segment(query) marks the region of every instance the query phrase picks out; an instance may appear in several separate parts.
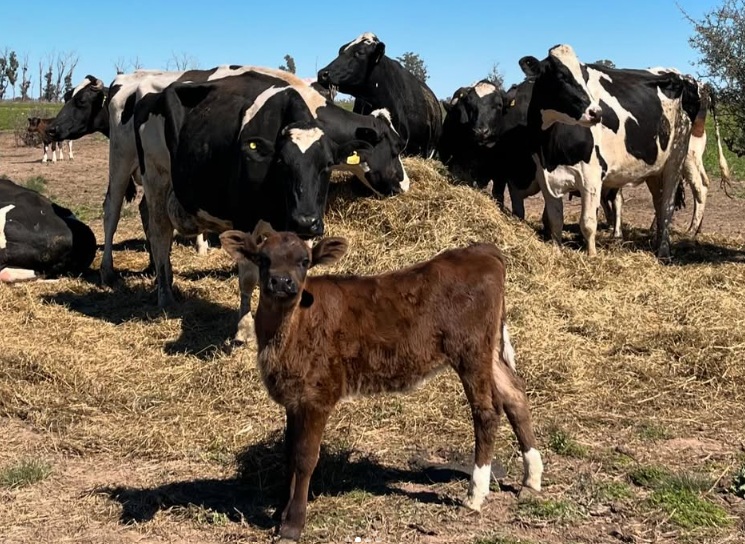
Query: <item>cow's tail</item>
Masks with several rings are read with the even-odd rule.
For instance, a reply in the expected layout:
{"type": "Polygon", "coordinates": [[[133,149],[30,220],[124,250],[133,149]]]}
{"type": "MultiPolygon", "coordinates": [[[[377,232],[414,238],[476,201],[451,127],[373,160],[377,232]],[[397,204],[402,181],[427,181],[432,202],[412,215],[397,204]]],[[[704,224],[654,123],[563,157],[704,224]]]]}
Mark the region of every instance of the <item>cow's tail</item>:
{"type": "Polygon", "coordinates": [[[132,175],[129,180],[129,183],[126,189],[125,194],[125,199],[127,203],[131,203],[135,198],[137,193],[137,189],[132,175]]]}
{"type": "Polygon", "coordinates": [[[728,197],[733,198],[733,197],[730,191],[731,187],[731,180],[729,168],[723,151],[721,140],[720,131],[716,110],[716,93],[712,86],[707,85],[707,89],[710,99],[710,107],[714,124],[717,145],[719,166],[720,170],[721,178],[720,186],[728,197]]]}

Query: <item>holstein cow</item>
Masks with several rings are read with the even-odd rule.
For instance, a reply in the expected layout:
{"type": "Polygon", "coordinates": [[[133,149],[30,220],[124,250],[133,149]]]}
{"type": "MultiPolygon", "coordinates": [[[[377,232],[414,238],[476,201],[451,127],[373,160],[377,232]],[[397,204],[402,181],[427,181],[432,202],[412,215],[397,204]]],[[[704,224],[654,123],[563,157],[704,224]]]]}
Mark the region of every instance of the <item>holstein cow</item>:
{"type": "Polygon", "coordinates": [[[507,330],[505,303],[505,260],[493,244],[475,244],[465,248],[448,250],[430,260],[405,269],[376,276],[306,276],[310,268],[339,261],[348,247],[344,238],[323,238],[311,249],[293,233],[276,232],[261,222],[253,234],[230,230],[221,235],[222,247],[239,263],[254,263],[260,270],[260,295],[256,318],[259,371],[271,397],[286,409],[287,490],[289,499],[281,517],[280,538],[293,541],[298,540],[305,523],[310,480],[318,459],[321,440],[329,416],[338,402],[352,396],[408,391],[448,366],[458,373],[471,408],[475,435],[475,462],[465,506],[479,512],[489,492],[494,439],[500,414],[504,410],[514,430],[524,462],[523,485],[540,492],[543,466],[537,447],[523,382],[516,372],[514,353],[507,330]]]}
{"type": "MultiPolygon", "coordinates": [[[[101,267],[102,282],[110,284],[116,279],[113,263],[113,241],[125,196],[130,201],[136,193],[132,179],[140,181],[133,120],[135,105],[145,96],[162,92],[169,84],[178,81],[204,82],[255,70],[274,74],[301,90],[309,87],[302,80],[287,72],[256,67],[226,65],[207,70],[194,70],[183,72],[166,72],[141,70],[131,74],[123,74],[116,77],[107,96],[100,81],[90,75],[75,89],[79,89],[61,111],[57,121],[59,133],[83,134],[99,131],[110,137],[109,183],[104,204],[104,251],[101,267]]],[[[356,129],[374,131],[375,145],[356,163],[343,166],[374,191],[383,194],[393,194],[407,189],[409,181],[399,156],[403,146],[400,136],[392,129],[389,117],[382,110],[374,113],[373,117],[347,116],[335,110],[344,110],[330,104],[318,121],[330,120],[326,127],[332,136],[347,141],[356,129]]],[[[303,97],[315,104],[324,99],[316,93],[302,92],[303,97]]],[[[147,232],[146,198],[140,204],[143,226],[147,232]]],[[[197,239],[197,246],[200,253],[206,252],[207,246],[201,234],[197,239]]]]}
{"type": "MultiPolygon", "coordinates": [[[[43,145],[44,154],[41,163],[47,163],[48,159],[48,151],[51,147],[52,162],[56,164],[57,158],[57,149],[59,149],[59,159],[64,160],[63,152],[64,142],[56,139],[49,134],[48,128],[55,118],[47,118],[31,117],[27,118],[28,124],[27,131],[29,134],[38,133],[43,145]]],[[[68,150],[68,156],[69,160],[73,160],[72,144],[72,140],[67,140],[68,150]]]]}
{"type": "Polygon", "coordinates": [[[71,273],[79,273],[87,269],[93,260],[96,250],[95,236],[87,225],[76,219],[71,211],[55,204],[45,197],[34,191],[17,185],[8,179],[0,178],[0,282],[10,282],[32,279],[40,276],[55,276],[71,273]]]}
{"type": "Polygon", "coordinates": [[[336,59],[318,72],[318,82],[325,87],[337,87],[339,91],[355,97],[354,112],[366,114],[381,108],[387,109],[391,114],[393,125],[406,142],[405,153],[431,157],[437,147],[441,132],[442,116],[439,102],[431,89],[398,63],[385,55],[385,45],[373,33],[364,33],[354,40],[342,46],[336,59]]]}
{"type": "MultiPolygon", "coordinates": [[[[205,231],[221,232],[233,228],[251,230],[259,219],[269,220],[309,238],[324,232],[323,218],[331,170],[336,165],[355,158],[356,162],[373,148],[371,143],[356,139],[339,146],[322,128],[298,90],[280,78],[253,70],[241,74],[202,83],[174,83],[163,92],[138,102],[135,112],[135,130],[149,213],[148,234],[156,267],[159,305],[173,304],[172,275],[169,255],[173,227],[187,235],[205,231]]],[[[237,340],[243,341],[252,335],[253,322],[249,309],[250,296],[259,277],[255,266],[239,267],[241,309],[237,340]]]]}

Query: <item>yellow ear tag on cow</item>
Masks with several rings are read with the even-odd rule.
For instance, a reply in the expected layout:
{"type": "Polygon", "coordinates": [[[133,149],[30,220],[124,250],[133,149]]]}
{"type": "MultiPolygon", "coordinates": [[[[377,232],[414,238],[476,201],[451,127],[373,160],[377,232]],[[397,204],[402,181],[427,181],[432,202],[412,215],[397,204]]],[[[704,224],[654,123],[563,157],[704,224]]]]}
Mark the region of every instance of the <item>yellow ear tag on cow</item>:
{"type": "Polygon", "coordinates": [[[352,165],[356,165],[360,163],[360,158],[357,152],[355,150],[352,154],[347,157],[346,162],[347,164],[352,165]]]}
{"type": "Polygon", "coordinates": [[[509,105],[509,107],[514,107],[516,102],[515,103],[515,99],[512,99],[512,100],[509,105]]]}
{"type": "Polygon", "coordinates": [[[254,142],[249,142],[249,148],[253,150],[257,149],[257,144],[254,142]]]}

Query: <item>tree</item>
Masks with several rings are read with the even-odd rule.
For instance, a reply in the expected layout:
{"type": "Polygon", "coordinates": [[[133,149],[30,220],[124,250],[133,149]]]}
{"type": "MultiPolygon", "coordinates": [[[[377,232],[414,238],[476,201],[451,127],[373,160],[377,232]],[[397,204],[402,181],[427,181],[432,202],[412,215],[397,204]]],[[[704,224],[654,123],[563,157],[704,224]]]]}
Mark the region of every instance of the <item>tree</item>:
{"type": "Polygon", "coordinates": [[[57,89],[53,81],[54,74],[51,60],[50,59],[47,70],[44,74],[43,79],[43,87],[42,96],[43,100],[50,102],[54,100],[57,94],[57,89]]]}
{"type": "Polygon", "coordinates": [[[29,99],[29,91],[31,87],[31,81],[28,76],[28,54],[24,54],[23,59],[21,64],[22,76],[22,82],[20,86],[21,100],[25,101],[29,99]]]}
{"type": "Polygon", "coordinates": [[[728,148],[740,156],[745,156],[745,54],[745,0],[724,0],[721,5],[705,14],[701,20],[695,20],[680,8],[694,28],[694,33],[688,40],[693,48],[698,50],[701,56],[697,63],[703,70],[698,76],[706,79],[715,87],[720,107],[720,115],[723,127],[723,139],[728,148]]]}
{"type": "Polygon", "coordinates": [[[79,60],[77,55],[73,53],[61,53],[57,55],[56,66],[57,70],[54,88],[54,100],[59,101],[61,96],[68,88],[72,89],[72,74],[79,60]],[[63,81],[65,86],[63,88],[63,81]]]}
{"type": "Polygon", "coordinates": [[[8,63],[7,55],[7,48],[5,52],[0,53],[0,99],[1,101],[6,91],[7,85],[7,78],[6,71],[8,63]]]}
{"type": "Polygon", "coordinates": [[[489,82],[493,84],[501,90],[504,86],[504,76],[500,69],[498,63],[494,63],[491,69],[487,75],[484,79],[489,82]]]}
{"type": "Polygon", "coordinates": [[[419,55],[413,52],[406,52],[396,59],[401,63],[401,65],[414,75],[417,79],[423,83],[425,83],[428,78],[426,65],[419,55]]]}
{"type": "Polygon", "coordinates": [[[285,64],[279,66],[279,69],[294,74],[296,73],[296,65],[294,59],[291,55],[287,54],[284,56],[285,64]]]}
{"type": "Polygon", "coordinates": [[[171,57],[166,64],[166,69],[170,70],[183,71],[199,68],[199,61],[192,55],[185,52],[178,53],[173,52],[171,57]]]}
{"type": "Polygon", "coordinates": [[[15,87],[17,80],[19,64],[17,56],[15,51],[10,51],[7,57],[7,65],[5,69],[5,75],[13,94],[13,98],[15,98],[15,87]]]}
{"type": "Polygon", "coordinates": [[[603,66],[608,68],[615,69],[616,67],[615,63],[612,61],[608,59],[602,59],[596,61],[595,64],[603,66]]]}

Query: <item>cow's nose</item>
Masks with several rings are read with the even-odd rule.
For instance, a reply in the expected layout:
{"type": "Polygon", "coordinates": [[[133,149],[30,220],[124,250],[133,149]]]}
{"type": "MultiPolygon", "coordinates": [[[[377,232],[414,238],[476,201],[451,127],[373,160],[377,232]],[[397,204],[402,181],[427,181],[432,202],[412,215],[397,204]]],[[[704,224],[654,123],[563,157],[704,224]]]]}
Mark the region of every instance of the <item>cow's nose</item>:
{"type": "Polygon", "coordinates": [[[489,128],[479,128],[475,130],[475,132],[476,136],[482,139],[484,139],[488,137],[490,133],[490,132],[489,128]]]}
{"type": "Polygon", "coordinates": [[[293,295],[297,294],[297,287],[294,281],[289,276],[271,276],[268,283],[269,291],[275,294],[280,294],[293,295]]]}
{"type": "Polygon", "coordinates": [[[588,116],[591,121],[596,123],[601,121],[602,115],[602,110],[599,106],[595,106],[588,109],[588,116]]]}
{"type": "Polygon", "coordinates": [[[328,70],[323,70],[318,73],[318,77],[319,81],[328,81],[329,79],[330,74],[328,70]]]}
{"type": "Polygon", "coordinates": [[[316,236],[317,235],[323,234],[324,228],[322,219],[320,217],[307,215],[299,215],[296,220],[298,228],[301,232],[316,236]]]}

